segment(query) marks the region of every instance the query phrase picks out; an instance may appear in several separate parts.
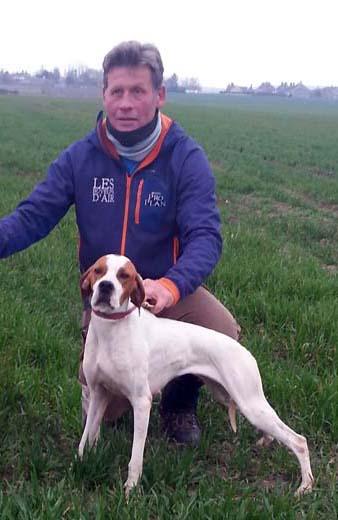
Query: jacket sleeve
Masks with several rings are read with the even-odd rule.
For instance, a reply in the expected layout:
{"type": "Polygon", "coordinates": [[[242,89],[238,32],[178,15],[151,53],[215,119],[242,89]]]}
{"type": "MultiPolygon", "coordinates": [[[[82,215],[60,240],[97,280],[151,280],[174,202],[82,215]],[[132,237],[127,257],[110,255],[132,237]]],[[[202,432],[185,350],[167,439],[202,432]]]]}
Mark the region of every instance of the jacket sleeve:
{"type": "Polygon", "coordinates": [[[44,180],[36,186],[28,197],[20,203],[12,213],[0,219],[0,258],[4,258],[9,256],[14,253],[24,249],[43,238],[52,230],[65,214],[74,200],[74,194],[73,175],[69,153],[66,151],[61,154],[59,158],[51,164],[44,180]]]}
{"type": "Polygon", "coordinates": [[[179,256],[176,264],[167,272],[163,281],[165,286],[168,279],[168,289],[171,283],[178,289],[179,297],[183,298],[197,289],[212,271],[220,257],[222,249],[222,243],[220,217],[216,203],[215,186],[215,179],[205,154],[200,148],[195,148],[186,158],[182,166],[178,183],[177,198],[177,208],[176,219],[179,232],[179,256]]]}

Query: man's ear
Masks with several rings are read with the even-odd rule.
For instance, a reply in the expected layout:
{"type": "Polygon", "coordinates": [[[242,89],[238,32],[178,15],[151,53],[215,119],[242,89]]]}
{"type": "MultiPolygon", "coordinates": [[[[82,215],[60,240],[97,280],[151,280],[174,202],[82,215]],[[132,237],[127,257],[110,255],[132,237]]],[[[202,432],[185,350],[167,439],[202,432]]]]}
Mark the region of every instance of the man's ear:
{"type": "Polygon", "coordinates": [[[141,276],[137,273],[135,280],[135,285],[130,295],[131,302],[137,307],[140,308],[145,298],[145,291],[143,286],[143,282],[141,276]]]}
{"type": "Polygon", "coordinates": [[[164,85],[162,85],[159,89],[158,91],[157,106],[158,109],[162,108],[164,106],[166,99],[166,89],[164,85]]]}

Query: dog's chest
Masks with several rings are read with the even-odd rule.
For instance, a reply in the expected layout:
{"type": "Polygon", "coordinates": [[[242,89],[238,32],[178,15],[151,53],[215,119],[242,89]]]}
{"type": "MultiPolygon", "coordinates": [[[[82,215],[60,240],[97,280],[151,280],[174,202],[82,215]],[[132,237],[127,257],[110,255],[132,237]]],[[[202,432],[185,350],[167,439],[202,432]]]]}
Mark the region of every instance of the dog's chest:
{"type": "Polygon", "coordinates": [[[85,348],[83,368],[85,376],[90,386],[94,386],[98,383],[105,387],[110,393],[117,394],[122,394],[128,397],[138,392],[139,387],[146,387],[148,380],[148,373],[149,369],[147,344],[142,334],[137,326],[138,322],[133,326],[132,320],[128,319],[122,323],[116,323],[112,324],[93,321],[89,329],[85,348]]]}
{"type": "Polygon", "coordinates": [[[142,355],[143,349],[139,348],[138,345],[134,346],[134,341],[126,341],[125,338],[119,340],[115,337],[113,341],[111,337],[108,341],[101,340],[97,345],[92,345],[85,353],[85,359],[87,354],[88,358],[84,360],[85,377],[89,371],[88,378],[103,385],[110,393],[117,394],[122,394],[127,397],[134,393],[135,385],[144,381],[147,377],[147,359],[142,355]]]}
{"type": "Polygon", "coordinates": [[[133,385],[133,371],[126,361],[122,359],[115,358],[108,360],[102,356],[97,359],[95,370],[95,380],[107,389],[111,393],[117,395],[122,394],[126,396],[129,395],[133,385]]]}

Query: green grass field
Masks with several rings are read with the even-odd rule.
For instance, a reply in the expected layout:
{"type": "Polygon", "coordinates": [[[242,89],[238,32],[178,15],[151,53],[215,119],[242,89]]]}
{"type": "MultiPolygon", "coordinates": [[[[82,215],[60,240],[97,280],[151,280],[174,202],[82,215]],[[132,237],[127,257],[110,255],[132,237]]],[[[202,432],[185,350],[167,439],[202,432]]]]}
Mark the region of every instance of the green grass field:
{"type": "MultiPolygon", "coordinates": [[[[152,519],[337,519],[338,388],[337,369],[338,319],[337,277],[338,263],[338,104],[266,98],[232,98],[224,96],[177,96],[170,99],[165,112],[176,119],[205,147],[217,177],[217,193],[223,221],[224,249],[221,262],[207,284],[234,314],[242,327],[242,342],[257,357],[267,397],[284,421],[308,439],[316,482],[314,492],[297,501],[293,495],[300,480],[297,460],[275,442],[269,450],[256,448],[257,432],[241,417],[237,436],[232,433],[225,413],[203,390],[199,410],[204,435],[199,449],[171,447],[161,436],[156,403],[153,409],[145,454],[144,473],[139,491],[125,504],[122,485],[126,475],[132,440],[132,417],[125,417],[116,429],[104,431],[96,453],[88,453],[81,464],[75,456],[81,435],[80,396],[77,374],[80,339],[79,320],[81,311],[77,262],[77,231],[72,210],[46,240],[0,263],[0,519],[152,519]]],[[[69,143],[83,136],[93,125],[100,103],[38,98],[0,98],[0,216],[9,213],[43,175],[49,163],[69,143]]]]}

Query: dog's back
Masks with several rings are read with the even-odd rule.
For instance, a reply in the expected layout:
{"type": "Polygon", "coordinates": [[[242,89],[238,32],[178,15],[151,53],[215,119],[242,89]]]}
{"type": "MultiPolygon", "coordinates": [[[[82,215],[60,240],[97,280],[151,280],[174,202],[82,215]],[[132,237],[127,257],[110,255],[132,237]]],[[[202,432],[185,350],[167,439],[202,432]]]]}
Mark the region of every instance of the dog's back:
{"type": "Polygon", "coordinates": [[[235,340],[218,332],[195,325],[162,318],[157,318],[147,311],[142,310],[139,318],[135,315],[134,320],[140,319],[142,323],[142,330],[149,349],[149,380],[151,389],[154,394],[172,379],[186,373],[191,373],[211,379],[223,385],[228,385],[232,388],[240,387],[248,389],[244,398],[250,398],[253,392],[261,391],[256,382],[260,379],[256,361],[249,351],[235,340]]]}

